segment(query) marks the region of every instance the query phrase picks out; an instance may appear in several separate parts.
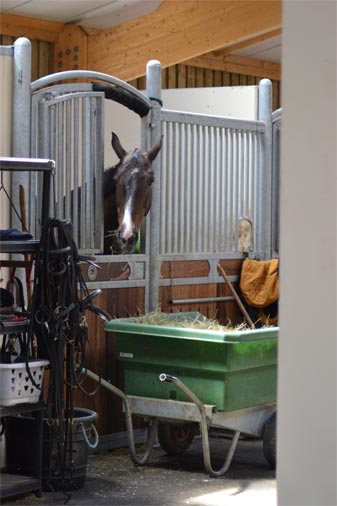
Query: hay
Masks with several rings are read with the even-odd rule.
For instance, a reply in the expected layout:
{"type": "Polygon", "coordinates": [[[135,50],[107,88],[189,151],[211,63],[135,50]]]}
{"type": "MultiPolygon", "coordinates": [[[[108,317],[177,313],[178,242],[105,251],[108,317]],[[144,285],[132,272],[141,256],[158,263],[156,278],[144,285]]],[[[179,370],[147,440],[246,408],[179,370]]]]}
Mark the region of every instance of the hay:
{"type": "Polygon", "coordinates": [[[140,316],[135,319],[135,322],[141,324],[163,326],[198,329],[202,330],[221,331],[219,332],[245,330],[249,329],[246,323],[242,323],[234,327],[230,324],[226,325],[221,325],[217,320],[209,319],[204,316],[199,314],[194,318],[185,316],[179,313],[174,313],[181,316],[177,319],[170,317],[170,314],[164,313],[157,309],[157,310],[140,316]]]}

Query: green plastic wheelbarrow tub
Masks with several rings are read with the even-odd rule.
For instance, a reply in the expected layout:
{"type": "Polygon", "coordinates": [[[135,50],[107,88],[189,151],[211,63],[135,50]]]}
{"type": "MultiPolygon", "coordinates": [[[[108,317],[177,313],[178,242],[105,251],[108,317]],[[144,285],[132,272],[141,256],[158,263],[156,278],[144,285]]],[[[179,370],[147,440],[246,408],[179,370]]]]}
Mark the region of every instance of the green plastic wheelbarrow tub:
{"type": "MultiPolygon", "coordinates": [[[[124,364],[125,394],[154,398],[179,400],[184,401],[188,400],[173,384],[160,382],[158,378],[160,373],[165,373],[179,377],[199,398],[205,404],[215,405],[219,411],[231,411],[276,401],[277,355],[278,327],[230,331],[218,331],[166,326],[138,323],[136,318],[111,319],[105,326],[106,331],[115,333],[117,344],[117,359],[124,364]]],[[[167,316],[176,319],[180,317],[203,318],[199,313],[173,313],[167,316]]]]}

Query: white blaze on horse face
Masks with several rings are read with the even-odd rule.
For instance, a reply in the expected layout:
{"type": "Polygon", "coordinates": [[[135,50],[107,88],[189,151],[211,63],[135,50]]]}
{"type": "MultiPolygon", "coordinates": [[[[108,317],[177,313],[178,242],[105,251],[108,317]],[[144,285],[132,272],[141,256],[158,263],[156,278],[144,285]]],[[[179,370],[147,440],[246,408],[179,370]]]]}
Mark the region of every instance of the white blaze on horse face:
{"type": "MultiPolygon", "coordinates": [[[[121,225],[121,234],[124,241],[127,241],[134,233],[134,226],[132,218],[133,195],[131,194],[128,198],[125,204],[124,211],[123,221],[121,225]]],[[[133,175],[138,173],[139,172],[139,168],[135,168],[131,173],[130,175],[133,175]]]]}
{"type": "Polygon", "coordinates": [[[121,223],[122,231],[122,237],[126,242],[133,234],[133,224],[131,212],[132,208],[131,203],[132,205],[132,196],[131,198],[130,196],[125,205],[123,220],[122,225],[121,223]]]}

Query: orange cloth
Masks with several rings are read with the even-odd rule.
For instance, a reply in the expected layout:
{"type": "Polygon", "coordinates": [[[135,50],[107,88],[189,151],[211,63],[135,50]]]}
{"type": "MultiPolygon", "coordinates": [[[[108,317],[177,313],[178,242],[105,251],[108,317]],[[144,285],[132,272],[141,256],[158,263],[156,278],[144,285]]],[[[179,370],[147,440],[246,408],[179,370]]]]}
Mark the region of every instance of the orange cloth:
{"type": "Polygon", "coordinates": [[[265,261],[261,261],[249,259],[245,259],[242,265],[240,284],[241,292],[248,305],[258,308],[264,308],[277,301],[279,296],[278,260],[279,259],[273,259],[265,261]]]}

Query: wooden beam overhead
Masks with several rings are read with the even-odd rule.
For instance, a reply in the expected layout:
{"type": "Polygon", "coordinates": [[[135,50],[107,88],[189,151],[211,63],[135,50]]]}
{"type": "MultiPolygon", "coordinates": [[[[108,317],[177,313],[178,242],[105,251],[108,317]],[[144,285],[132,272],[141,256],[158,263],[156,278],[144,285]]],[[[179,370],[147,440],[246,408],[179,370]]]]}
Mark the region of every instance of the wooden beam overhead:
{"type": "Polygon", "coordinates": [[[277,80],[281,80],[281,68],[280,64],[263,60],[259,60],[254,58],[233,55],[229,55],[222,57],[215,57],[213,52],[205,55],[187,60],[183,63],[186,65],[214,70],[218,70],[233,73],[277,80]]]}
{"type": "Polygon", "coordinates": [[[16,37],[26,37],[31,40],[39,40],[47,42],[56,42],[58,39],[60,34],[63,30],[64,24],[56,22],[49,21],[28,17],[13,15],[5,13],[0,13],[1,20],[0,27],[1,34],[16,37]]]}
{"type": "Polygon", "coordinates": [[[107,73],[125,80],[131,80],[144,74],[147,62],[152,59],[158,59],[164,68],[215,50],[239,44],[280,29],[281,25],[281,0],[164,0],[157,10],[145,16],[90,36],[88,40],[88,65],[90,69],[107,73]]]}
{"type": "Polygon", "coordinates": [[[269,39],[280,36],[282,33],[282,29],[280,28],[267,33],[239,43],[229,46],[225,48],[222,48],[213,52],[214,56],[220,57],[228,55],[233,53],[239,50],[269,39]]]}

